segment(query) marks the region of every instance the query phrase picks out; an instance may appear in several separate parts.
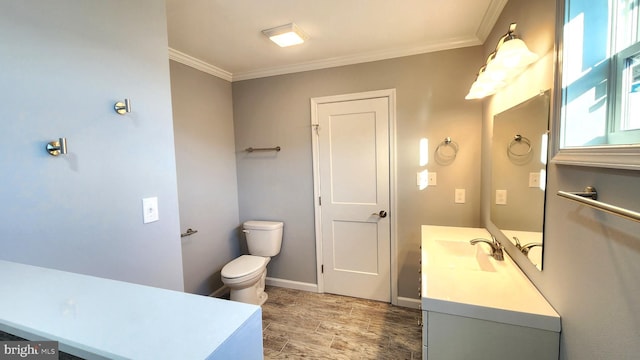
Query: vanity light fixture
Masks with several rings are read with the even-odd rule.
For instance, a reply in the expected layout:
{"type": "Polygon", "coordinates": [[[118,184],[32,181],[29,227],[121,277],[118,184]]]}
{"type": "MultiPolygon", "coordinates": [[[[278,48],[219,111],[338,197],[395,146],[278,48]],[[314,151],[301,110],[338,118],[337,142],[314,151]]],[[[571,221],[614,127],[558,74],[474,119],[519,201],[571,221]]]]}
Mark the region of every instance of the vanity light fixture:
{"type": "Polygon", "coordinates": [[[520,73],[529,65],[538,59],[538,56],[530,51],[524,42],[515,35],[516,23],[511,23],[508,32],[500,38],[494,52],[490,54],[485,65],[479,71],[477,77],[465,99],[480,99],[492,95],[510,80],[520,73]]]}
{"type": "Polygon", "coordinates": [[[50,142],[46,145],[46,149],[49,154],[53,156],[57,156],[61,154],[67,154],[67,142],[66,138],[62,137],[58,141],[54,141],[50,142]]]}
{"type": "Polygon", "coordinates": [[[268,29],[261,31],[266,36],[272,41],[281,47],[286,47],[301,44],[308,39],[308,35],[303,32],[295,23],[288,24],[268,29]]]}
{"type": "Polygon", "coordinates": [[[124,102],[116,102],[114,105],[114,109],[118,114],[123,115],[127,113],[131,112],[131,104],[129,99],[124,99],[124,102]]]}

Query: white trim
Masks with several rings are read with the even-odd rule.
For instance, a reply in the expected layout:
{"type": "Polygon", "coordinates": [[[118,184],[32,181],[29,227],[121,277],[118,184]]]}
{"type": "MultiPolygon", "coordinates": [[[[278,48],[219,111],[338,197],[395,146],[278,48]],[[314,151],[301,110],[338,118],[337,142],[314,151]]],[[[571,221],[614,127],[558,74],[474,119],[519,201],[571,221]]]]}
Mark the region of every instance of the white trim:
{"type": "Polygon", "coordinates": [[[491,32],[504,8],[509,0],[492,0],[489,5],[477,30],[476,35],[482,44],[484,43],[491,32]]]}
{"type": "Polygon", "coordinates": [[[398,301],[397,306],[398,306],[415,309],[421,309],[421,301],[422,300],[418,299],[403,297],[398,297],[398,301]]]}
{"type": "Polygon", "coordinates": [[[206,62],[181,52],[172,48],[168,48],[169,55],[169,59],[191,67],[230,82],[232,81],[232,74],[229,72],[212,65],[206,62]]]}
{"type": "Polygon", "coordinates": [[[390,237],[391,246],[390,253],[390,273],[391,301],[392,305],[398,305],[398,270],[397,227],[397,173],[396,156],[397,152],[396,137],[396,89],[385,89],[376,91],[310,98],[313,164],[314,202],[316,249],[318,292],[324,292],[324,286],[321,268],[323,262],[322,251],[321,213],[319,204],[317,200],[320,196],[319,151],[318,139],[314,125],[318,124],[317,111],[318,105],[327,103],[387,97],[389,101],[389,153],[390,165],[389,170],[390,210],[390,224],[391,228],[390,237]]]}
{"type": "Polygon", "coordinates": [[[389,126],[390,132],[389,136],[390,164],[389,184],[390,192],[390,208],[392,212],[390,216],[391,234],[391,278],[392,284],[391,288],[392,304],[398,305],[398,277],[399,272],[397,240],[398,236],[398,220],[397,191],[397,144],[396,140],[397,128],[396,116],[397,112],[396,103],[396,92],[393,88],[389,94],[389,126]]]}
{"type": "Polygon", "coordinates": [[[169,47],[169,59],[231,82],[309,71],[370,62],[440,51],[467,47],[481,45],[484,40],[481,38],[469,37],[471,38],[459,38],[447,39],[437,43],[432,43],[424,45],[420,45],[409,48],[386,50],[354,55],[333,58],[275,67],[259,69],[244,72],[232,73],[175,49],[169,47]]]}
{"type": "Polygon", "coordinates": [[[270,286],[274,286],[304,291],[313,292],[318,293],[318,287],[316,284],[300,282],[282,279],[276,278],[266,277],[265,283],[270,286]]]}
{"type": "Polygon", "coordinates": [[[222,297],[226,294],[230,292],[230,289],[225,285],[222,286],[207,296],[212,297],[220,298],[222,297]]]}
{"type": "Polygon", "coordinates": [[[370,62],[440,51],[460,48],[481,45],[482,43],[478,38],[456,38],[454,39],[447,39],[435,44],[422,45],[410,48],[386,50],[373,52],[362,54],[324,59],[316,61],[266,68],[243,72],[233,73],[233,81],[238,81],[301,72],[370,62]]]}
{"type": "Polygon", "coordinates": [[[618,146],[611,145],[609,146],[599,146],[576,148],[560,149],[556,150],[556,153],[551,162],[557,164],[580,166],[609,168],[635,170],[640,170],[640,145],[618,146]]]}
{"type": "Polygon", "coordinates": [[[316,253],[316,276],[318,288],[318,292],[323,293],[324,291],[324,280],[322,274],[323,257],[322,234],[321,230],[322,222],[319,199],[321,193],[319,163],[318,159],[319,155],[319,148],[317,128],[319,125],[317,111],[318,99],[314,98],[310,98],[311,114],[311,127],[312,149],[312,159],[314,202],[314,217],[315,231],[316,253]]]}

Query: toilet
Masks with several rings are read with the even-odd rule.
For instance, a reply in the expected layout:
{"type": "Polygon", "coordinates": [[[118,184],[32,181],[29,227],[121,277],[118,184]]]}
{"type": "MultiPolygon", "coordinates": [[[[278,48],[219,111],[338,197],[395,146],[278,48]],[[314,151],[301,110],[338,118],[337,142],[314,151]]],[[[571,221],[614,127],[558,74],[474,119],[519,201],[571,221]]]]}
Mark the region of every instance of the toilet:
{"type": "Polygon", "coordinates": [[[280,251],[282,242],[283,222],[265,221],[245,221],[242,228],[245,234],[250,255],[243,255],[233,260],[224,266],[221,272],[222,281],[230,290],[230,300],[258,305],[262,305],[267,300],[268,294],[264,292],[266,275],[266,267],[271,257],[277,255],[280,251]]]}

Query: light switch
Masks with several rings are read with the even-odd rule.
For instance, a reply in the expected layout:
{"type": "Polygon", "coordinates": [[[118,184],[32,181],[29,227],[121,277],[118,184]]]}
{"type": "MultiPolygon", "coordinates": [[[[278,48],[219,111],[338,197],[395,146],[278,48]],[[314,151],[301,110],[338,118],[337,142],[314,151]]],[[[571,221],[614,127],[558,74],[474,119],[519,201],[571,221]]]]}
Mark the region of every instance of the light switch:
{"type": "Polygon", "coordinates": [[[507,203],[507,190],[496,190],[495,201],[496,205],[506,205],[507,203]]]}
{"type": "Polygon", "coordinates": [[[142,199],[143,211],[143,223],[147,223],[154,222],[159,220],[158,201],[158,197],[153,197],[147,198],[142,199]]]}
{"type": "Polygon", "coordinates": [[[424,190],[429,185],[428,182],[429,171],[426,169],[417,173],[417,184],[420,190],[424,190]]]}
{"type": "Polygon", "coordinates": [[[465,200],[466,193],[465,189],[455,189],[455,203],[460,204],[465,203],[466,199],[465,200]]]}

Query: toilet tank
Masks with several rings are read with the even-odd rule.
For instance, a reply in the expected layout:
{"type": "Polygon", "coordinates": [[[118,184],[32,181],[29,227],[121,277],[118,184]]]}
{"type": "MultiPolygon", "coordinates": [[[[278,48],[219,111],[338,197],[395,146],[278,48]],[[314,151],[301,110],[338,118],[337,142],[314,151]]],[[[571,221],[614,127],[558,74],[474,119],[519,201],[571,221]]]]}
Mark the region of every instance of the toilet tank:
{"type": "Polygon", "coordinates": [[[249,252],[252,255],[271,257],[277,255],[280,251],[282,242],[283,228],[283,222],[267,221],[248,221],[243,223],[243,232],[245,233],[249,252]]]}

